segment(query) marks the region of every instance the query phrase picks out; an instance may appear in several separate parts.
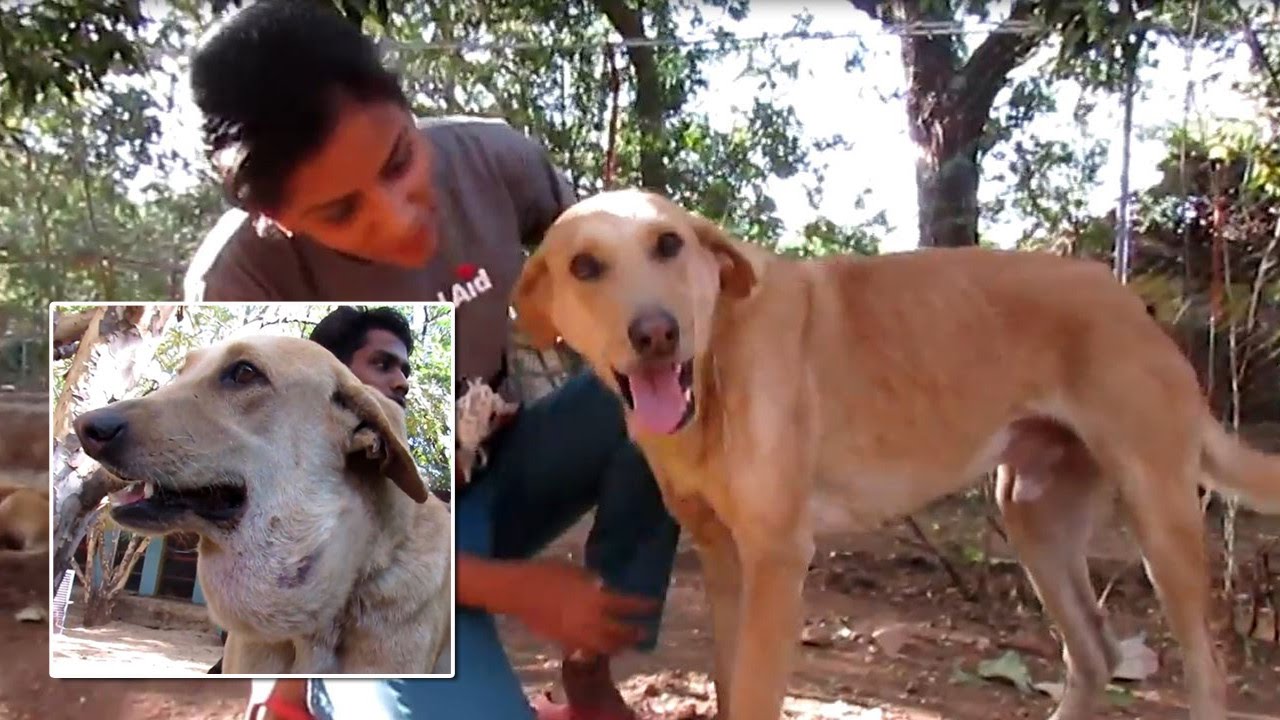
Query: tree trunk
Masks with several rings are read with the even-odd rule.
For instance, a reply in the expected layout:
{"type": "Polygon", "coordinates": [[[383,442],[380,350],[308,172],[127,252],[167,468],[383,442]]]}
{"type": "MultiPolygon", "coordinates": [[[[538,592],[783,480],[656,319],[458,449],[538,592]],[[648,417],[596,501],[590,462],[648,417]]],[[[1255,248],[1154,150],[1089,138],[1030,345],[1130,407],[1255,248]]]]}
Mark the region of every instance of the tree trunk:
{"type": "Polygon", "coordinates": [[[919,150],[916,168],[919,243],[921,247],[960,247],[978,244],[978,230],[979,210],[977,196],[980,178],[978,146],[981,130],[976,133],[952,130],[927,118],[912,117],[912,138],[919,150]]]}
{"type": "Polygon", "coordinates": [[[114,599],[99,593],[86,593],[83,616],[83,627],[88,628],[100,627],[110,622],[114,611],[114,599]]]}
{"type": "MultiPolygon", "coordinates": [[[[111,488],[112,478],[83,453],[78,439],[72,430],[72,420],[81,413],[123,398],[136,383],[142,370],[151,360],[165,325],[175,309],[171,306],[104,306],[96,309],[86,326],[66,376],[64,388],[54,408],[53,425],[54,445],[50,479],[53,514],[53,578],[59,578],[70,567],[75,551],[86,532],[85,521],[111,488]]],[[[67,330],[60,331],[55,319],[54,337],[67,337],[67,330]]],[[[82,322],[78,316],[67,316],[69,321],[82,322]]]]}
{"type": "MultiPolygon", "coordinates": [[[[1028,34],[992,33],[963,61],[956,37],[949,34],[927,35],[915,31],[902,34],[902,57],[907,83],[906,106],[910,136],[918,151],[916,169],[919,243],[921,247],[952,247],[978,244],[978,199],[982,136],[996,96],[1006,83],[1010,72],[1017,67],[1047,38],[1047,33],[1028,34]]],[[[923,0],[849,0],[853,6],[888,26],[955,21],[950,4],[923,0]]],[[[1015,22],[1031,19],[1041,2],[1017,0],[1007,19],[1015,22]]]]}
{"type": "MultiPolygon", "coordinates": [[[[664,194],[668,192],[664,146],[665,139],[664,126],[665,101],[661,76],[657,65],[655,47],[631,44],[626,51],[635,76],[634,112],[641,132],[640,161],[641,184],[645,189],[664,194]]],[[[627,41],[647,41],[642,12],[630,7],[625,0],[595,0],[595,4],[604,14],[617,32],[627,41]]]]}
{"type": "MultiPolygon", "coordinates": [[[[116,602],[122,592],[135,565],[143,558],[152,538],[133,535],[119,564],[114,563],[118,541],[104,544],[99,537],[99,574],[90,573],[81,579],[85,589],[85,611],[83,617],[83,626],[89,628],[106,624],[113,619],[116,602]]],[[[96,525],[94,532],[100,534],[105,527],[106,522],[96,525]]]]}

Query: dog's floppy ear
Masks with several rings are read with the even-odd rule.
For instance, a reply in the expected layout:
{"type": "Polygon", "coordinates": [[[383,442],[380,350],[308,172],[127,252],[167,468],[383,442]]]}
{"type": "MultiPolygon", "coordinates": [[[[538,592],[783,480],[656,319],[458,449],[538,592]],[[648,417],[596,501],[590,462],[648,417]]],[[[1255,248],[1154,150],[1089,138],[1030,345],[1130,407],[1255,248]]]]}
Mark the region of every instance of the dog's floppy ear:
{"type": "Polygon", "coordinates": [[[743,298],[749,294],[758,280],[754,267],[735,245],[734,241],[723,228],[697,213],[689,212],[691,221],[696,235],[700,243],[712,252],[720,266],[720,275],[721,289],[731,297],[743,298]]]}
{"type": "Polygon", "coordinates": [[[545,256],[539,249],[526,261],[513,292],[512,303],[517,315],[516,326],[526,336],[535,349],[544,350],[554,346],[558,337],[558,333],[549,315],[552,290],[550,272],[545,256]]]}
{"type": "Polygon", "coordinates": [[[430,494],[420,475],[408,449],[402,413],[397,405],[379,395],[377,391],[361,382],[354,374],[347,371],[340,374],[333,401],[353,415],[355,419],[347,433],[345,452],[348,458],[361,462],[375,461],[380,472],[416,502],[424,502],[430,494]]]}

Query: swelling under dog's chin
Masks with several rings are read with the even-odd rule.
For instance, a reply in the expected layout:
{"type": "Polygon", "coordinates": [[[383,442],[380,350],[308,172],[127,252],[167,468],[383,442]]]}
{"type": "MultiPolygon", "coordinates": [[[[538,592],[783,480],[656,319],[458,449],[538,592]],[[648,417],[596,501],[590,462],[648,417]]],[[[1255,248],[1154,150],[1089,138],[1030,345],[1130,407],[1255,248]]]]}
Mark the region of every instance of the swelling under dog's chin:
{"type": "Polygon", "coordinates": [[[259,511],[245,515],[236,532],[206,553],[203,547],[199,560],[199,576],[210,608],[223,626],[268,641],[286,641],[299,635],[314,633],[339,615],[348,594],[344,589],[354,586],[358,563],[350,562],[352,553],[360,554],[359,541],[347,546],[332,542],[332,534],[313,518],[259,511]]]}

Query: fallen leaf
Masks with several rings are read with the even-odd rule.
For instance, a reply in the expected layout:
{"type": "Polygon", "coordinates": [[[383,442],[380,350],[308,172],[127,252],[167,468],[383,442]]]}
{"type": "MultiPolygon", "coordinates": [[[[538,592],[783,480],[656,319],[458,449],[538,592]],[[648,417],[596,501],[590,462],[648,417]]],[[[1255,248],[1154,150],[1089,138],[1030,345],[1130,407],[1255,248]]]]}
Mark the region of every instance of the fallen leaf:
{"type": "Polygon", "coordinates": [[[950,679],[953,684],[972,685],[977,685],[983,682],[981,678],[965,670],[958,666],[954,668],[950,679]]]}
{"type": "Polygon", "coordinates": [[[1145,644],[1145,635],[1140,634],[1118,642],[1118,647],[1121,658],[1114,671],[1112,677],[1117,680],[1138,681],[1144,680],[1157,672],[1159,668],[1159,658],[1155,651],[1145,644]]]}
{"type": "Polygon", "coordinates": [[[995,659],[982,661],[978,666],[977,670],[980,677],[987,679],[1001,679],[1010,682],[1021,692],[1030,694],[1034,690],[1028,668],[1020,655],[1013,651],[1007,651],[995,659]]]}
{"type": "Polygon", "coordinates": [[[812,624],[806,625],[802,631],[801,638],[801,643],[806,646],[818,648],[829,648],[834,646],[837,641],[848,641],[854,639],[854,632],[846,626],[837,622],[818,621],[812,624]]]}
{"type": "Polygon", "coordinates": [[[1040,682],[1033,685],[1035,689],[1050,697],[1056,702],[1060,702],[1065,692],[1065,684],[1057,682],[1040,682]]]}
{"type": "Polygon", "coordinates": [[[31,605],[15,613],[15,619],[21,622],[27,622],[36,623],[45,621],[47,618],[47,614],[44,608],[36,605],[31,605]]]}
{"type": "Polygon", "coordinates": [[[1126,689],[1117,685],[1109,684],[1106,689],[1106,696],[1109,702],[1115,706],[1122,707],[1129,705],[1135,700],[1134,696],[1126,689]]]}
{"type": "Polygon", "coordinates": [[[825,628],[809,626],[803,629],[801,636],[801,644],[805,646],[819,648],[831,648],[834,644],[834,638],[825,628]]]}
{"type": "Polygon", "coordinates": [[[898,623],[879,628],[873,631],[871,636],[876,645],[888,655],[892,657],[900,656],[902,648],[909,642],[912,636],[912,629],[908,624],[898,623]]]}

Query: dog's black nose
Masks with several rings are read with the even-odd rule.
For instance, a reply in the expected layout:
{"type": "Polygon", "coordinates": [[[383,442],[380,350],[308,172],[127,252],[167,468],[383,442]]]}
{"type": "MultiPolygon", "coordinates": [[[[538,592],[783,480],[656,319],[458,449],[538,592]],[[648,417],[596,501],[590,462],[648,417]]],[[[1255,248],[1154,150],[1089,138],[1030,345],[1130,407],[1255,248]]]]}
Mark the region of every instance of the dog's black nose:
{"type": "Polygon", "coordinates": [[[641,358],[653,360],[666,360],[676,353],[679,342],[679,327],[677,321],[668,311],[661,309],[653,309],[639,313],[628,326],[628,337],[634,349],[641,358]]]}
{"type": "Polygon", "coordinates": [[[129,424],[123,413],[109,407],[105,407],[82,414],[73,423],[75,431],[84,449],[89,456],[101,460],[121,445],[129,424]]]}

